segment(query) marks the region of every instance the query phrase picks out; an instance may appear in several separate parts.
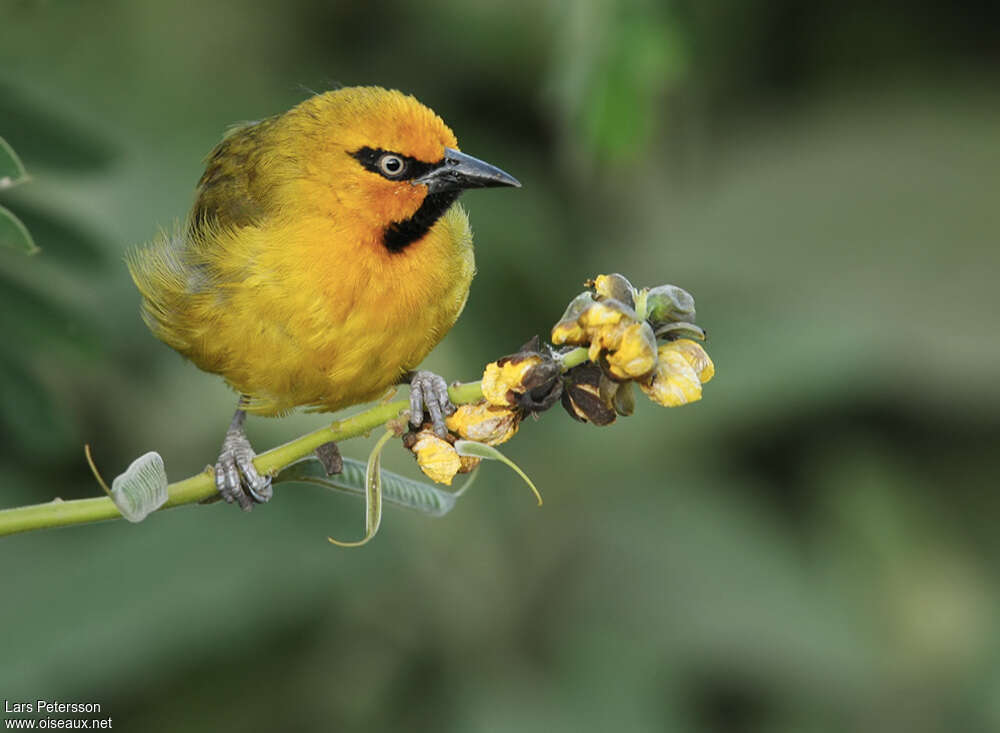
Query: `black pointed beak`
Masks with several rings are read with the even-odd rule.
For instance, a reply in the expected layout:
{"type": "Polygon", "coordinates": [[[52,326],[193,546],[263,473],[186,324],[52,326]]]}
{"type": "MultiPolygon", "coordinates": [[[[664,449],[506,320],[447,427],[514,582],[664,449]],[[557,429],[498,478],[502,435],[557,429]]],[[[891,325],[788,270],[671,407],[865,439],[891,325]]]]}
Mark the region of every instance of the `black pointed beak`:
{"type": "Polygon", "coordinates": [[[472,188],[508,186],[521,187],[519,181],[504,171],[481,160],[450,148],[445,148],[445,156],[442,162],[429,172],[411,181],[415,184],[427,185],[430,194],[472,188]]]}

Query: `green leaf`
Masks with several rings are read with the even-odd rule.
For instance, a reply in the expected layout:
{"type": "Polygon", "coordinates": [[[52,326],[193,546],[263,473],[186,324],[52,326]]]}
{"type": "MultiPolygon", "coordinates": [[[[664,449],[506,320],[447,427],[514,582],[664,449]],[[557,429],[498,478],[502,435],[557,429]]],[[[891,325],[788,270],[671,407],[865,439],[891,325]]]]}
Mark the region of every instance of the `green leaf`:
{"type": "Polygon", "coordinates": [[[460,456],[475,457],[491,460],[497,460],[503,462],[520,476],[534,493],[540,507],[543,502],[541,495],[531,480],[522,470],[519,466],[500,452],[495,447],[473,441],[463,440],[456,440],[454,447],[460,456]]]}
{"type": "Polygon", "coordinates": [[[327,537],[331,543],[341,547],[351,548],[365,545],[376,535],[380,525],[382,509],[382,493],[381,484],[382,480],[380,464],[381,453],[387,443],[394,435],[393,431],[389,430],[376,443],[369,457],[365,474],[365,498],[366,502],[365,535],[361,540],[350,542],[340,541],[327,537]]]}
{"type": "MultiPolygon", "coordinates": [[[[459,496],[467,490],[472,481],[471,477],[458,492],[444,491],[429,484],[388,471],[382,471],[382,499],[387,503],[417,511],[430,516],[442,517],[453,509],[459,496]]],[[[342,472],[331,476],[327,475],[323,466],[315,457],[310,456],[290,464],[274,478],[274,483],[300,483],[316,485],[332,490],[362,497],[366,496],[366,463],[345,457],[342,472]]]]}
{"type": "Polygon", "coordinates": [[[5,248],[17,250],[29,255],[37,253],[39,249],[35,244],[29,232],[22,222],[7,208],[0,206],[0,248],[5,248]]]}
{"type": "Polygon", "coordinates": [[[15,152],[4,139],[0,136],[0,190],[10,188],[27,180],[27,173],[20,159],[15,152]]]}
{"type": "Polygon", "coordinates": [[[133,523],[140,522],[166,502],[168,498],[168,482],[162,457],[157,452],[148,452],[133,461],[123,474],[119,475],[113,480],[110,495],[112,500],[124,518],[133,523]]]}

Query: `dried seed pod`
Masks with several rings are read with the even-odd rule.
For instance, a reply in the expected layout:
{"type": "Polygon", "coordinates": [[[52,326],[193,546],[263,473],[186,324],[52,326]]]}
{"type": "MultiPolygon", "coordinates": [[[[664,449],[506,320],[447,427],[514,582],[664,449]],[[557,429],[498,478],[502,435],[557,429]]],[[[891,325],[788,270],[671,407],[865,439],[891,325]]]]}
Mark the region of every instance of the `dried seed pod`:
{"type": "Polygon", "coordinates": [[[613,407],[601,394],[601,382],[603,375],[599,367],[592,364],[582,364],[568,371],[564,376],[564,384],[562,396],[562,404],[571,417],[580,421],[602,426],[613,423],[617,417],[613,407]]]}

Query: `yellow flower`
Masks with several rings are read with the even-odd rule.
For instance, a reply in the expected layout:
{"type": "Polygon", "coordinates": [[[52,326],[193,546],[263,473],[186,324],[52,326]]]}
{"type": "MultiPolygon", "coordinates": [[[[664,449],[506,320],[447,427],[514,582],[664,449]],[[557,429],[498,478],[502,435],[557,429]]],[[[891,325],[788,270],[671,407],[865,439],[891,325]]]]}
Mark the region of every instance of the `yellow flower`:
{"type": "Polygon", "coordinates": [[[711,380],[715,373],[714,364],[701,344],[689,339],[679,339],[664,345],[682,354],[693,369],[702,383],[706,383],[711,380]]]}
{"type": "Polygon", "coordinates": [[[584,292],[574,298],[567,307],[559,322],[552,328],[552,343],[557,344],[572,344],[577,345],[586,343],[586,334],[579,322],[579,317],[583,311],[590,307],[595,302],[590,292],[584,292]]]}
{"type": "Polygon", "coordinates": [[[588,292],[580,295],[571,303],[563,317],[552,329],[552,342],[556,344],[585,345],[591,342],[602,333],[612,331],[616,326],[636,320],[628,307],[616,301],[600,302],[594,301],[588,292]]]}
{"type": "Polygon", "coordinates": [[[581,311],[575,321],[563,320],[554,327],[552,335],[553,342],[557,344],[567,343],[581,345],[589,345],[588,358],[598,364],[602,353],[607,355],[608,374],[619,381],[643,377],[652,370],[656,362],[656,337],[649,323],[639,320],[632,309],[615,299],[602,302],[592,302],[581,311]]]}
{"type": "Polygon", "coordinates": [[[587,343],[586,332],[579,324],[576,318],[559,321],[552,329],[551,339],[553,343],[558,345],[565,344],[579,345],[587,343]]]}
{"type": "Polygon", "coordinates": [[[640,378],[650,373],[657,364],[656,340],[652,329],[647,322],[637,322],[629,325],[622,329],[617,345],[608,353],[607,360],[610,377],[621,380],[640,378]]]}
{"type": "Polygon", "coordinates": [[[630,315],[620,303],[613,302],[596,302],[581,313],[578,320],[581,326],[588,332],[592,332],[614,326],[624,321],[631,320],[630,315]]]}
{"type": "Polygon", "coordinates": [[[490,404],[503,407],[513,406],[517,404],[516,395],[525,391],[525,380],[531,370],[542,363],[543,359],[538,355],[506,357],[495,362],[488,364],[483,375],[481,388],[484,396],[490,404]]]}
{"type": "Polygon", "coordinates": [[[658,362],[652,378],[648,383],[640,383],[640,387],[654,401],[666,407],[672,407],[686,404],[702,399],[702,383],[709,381],[714,374],[714,366],[704,349],[698,343],[685,339],[661,345],[658,352],[658,362]]]}
{"type": "Polygon", "coordinates": [[[446,425],[450,431],[464,439],[492,445],[498,445],[508,440],[517,432],[521,414],[515,410],[490,404],[484,401],[471,404],[465,404],[458,407],[455,413],[445,419],[446,425]]]}
{"type": "Polygon", "coordinates": [[[425,475],[435,482],[450,486],[454,477],[463,467],[461,458],[452,444],[436,435],[431,428],[425,427],[415,434],[415,440],[409,447],[416,456],[418,464],[425,475]]]}

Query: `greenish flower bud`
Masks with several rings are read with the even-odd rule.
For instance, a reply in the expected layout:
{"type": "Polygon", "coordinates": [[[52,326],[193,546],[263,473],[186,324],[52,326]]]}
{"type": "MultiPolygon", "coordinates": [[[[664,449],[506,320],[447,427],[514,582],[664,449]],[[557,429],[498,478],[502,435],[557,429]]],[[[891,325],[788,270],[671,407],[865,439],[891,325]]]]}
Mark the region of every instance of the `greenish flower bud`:
{"type": "Polygon", "coordinates": [[[693,322],[695,318],[695,303],[693,297],[686,291],[674,285],[663,285],[651,289],[645,294],[646,310],[645,317],[655,328],[665,323],[682,321],[693,322]]]}

